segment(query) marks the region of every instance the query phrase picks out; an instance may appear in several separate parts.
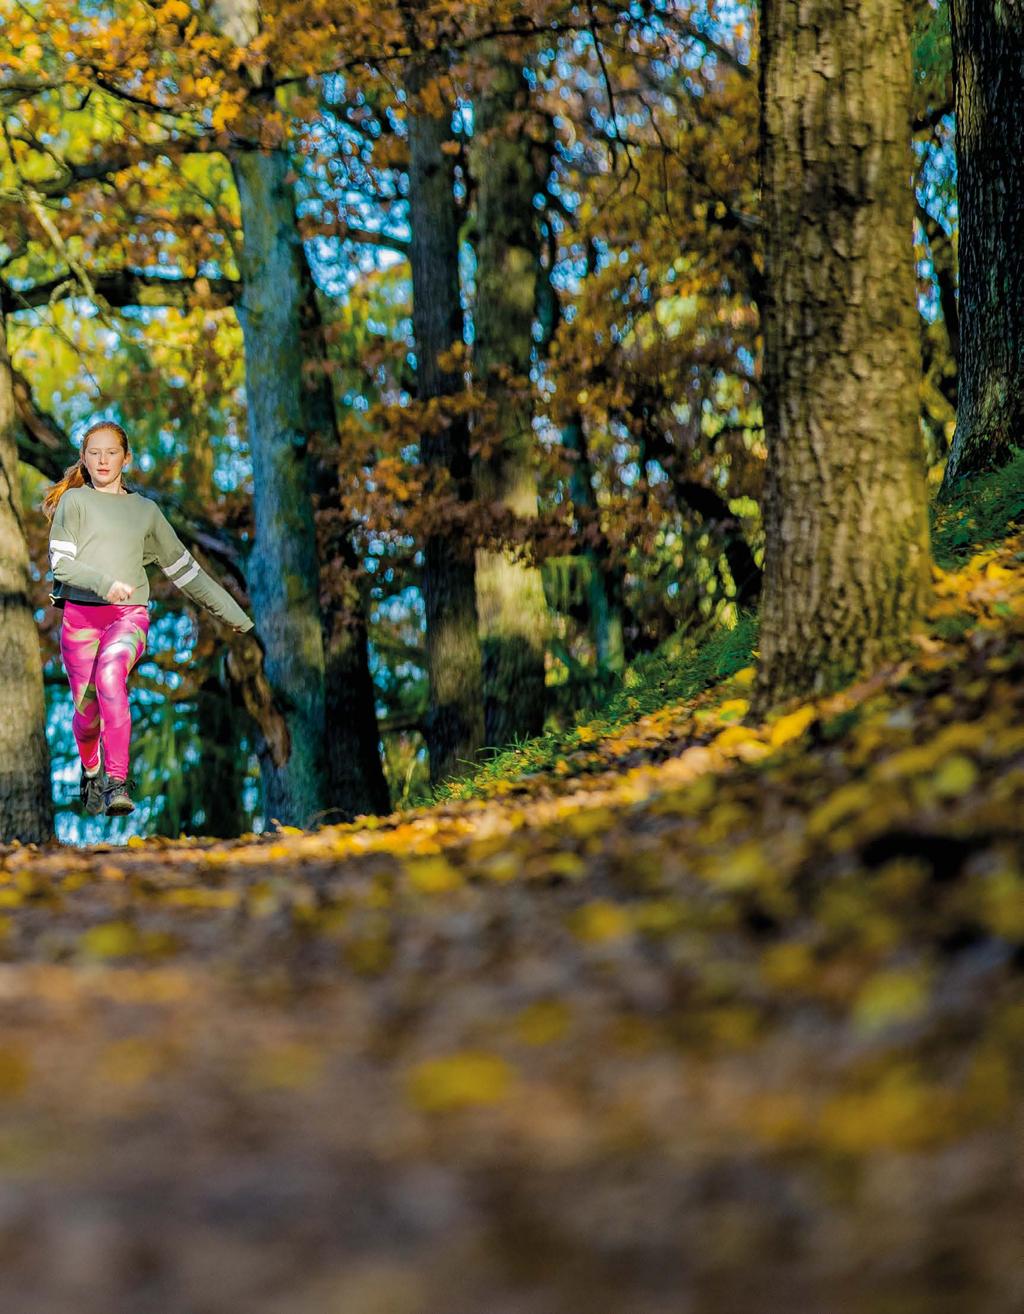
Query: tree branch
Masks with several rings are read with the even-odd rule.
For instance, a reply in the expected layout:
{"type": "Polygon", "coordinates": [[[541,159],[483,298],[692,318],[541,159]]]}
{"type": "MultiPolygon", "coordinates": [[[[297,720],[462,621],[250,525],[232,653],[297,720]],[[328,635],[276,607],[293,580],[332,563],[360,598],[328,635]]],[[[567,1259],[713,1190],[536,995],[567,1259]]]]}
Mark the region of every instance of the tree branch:
{"type": "MultiPolygon", "coordinates": [[[[113,308],[149,305],[172,305],[182,309],[188,306],[189,292],[201,295],[203,304],[217,308],[235,305],[240,295],[241,284],[237,280],[202,276],[165,276],[141,270],[123,269],[100,274],[90,274],[91,290],[113,308]]],[[[6,311],[39,307],[70,296],[91,294],[71,277],[64,275],[21,289],[14,288],[0,279],[0,301],[6,311]]]]}

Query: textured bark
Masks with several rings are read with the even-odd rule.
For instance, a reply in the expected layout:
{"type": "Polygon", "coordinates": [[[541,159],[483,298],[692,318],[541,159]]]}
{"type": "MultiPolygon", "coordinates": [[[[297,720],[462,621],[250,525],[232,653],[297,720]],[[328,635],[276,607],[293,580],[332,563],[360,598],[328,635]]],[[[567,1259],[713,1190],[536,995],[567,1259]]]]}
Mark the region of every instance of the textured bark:
{"type": "MultiPolygon", "coordinates": [[[[482,662],[476,601],[476,573],[473,553],[458,525],[430,533],[424,544],[423,590],[425,607],[429,705],[424,727],[430,762],[430,779],[434,783],[465,772],[484,743],[482,662]]],[[[453,158],[441,149],[451,137],[449,117],[435,117],[419,110],[409,114],[409,181],[414,335],[417,355],[417,395],[422,402],[457,394],[463,387],[460,375],[442,367],[438,357],[463,340],[463,313],[460,300],[458,215],[454,195],[453,158]]],[[[463,502],[473,497],[468,431],[466,420],[459,416],[450,423],[426,430],[421,437],[421,459],[428,473],[448,479],[463,502]]],[[[414,98],[435,70],[424,61],[410,68],[407,87],[414,98]]]]}
{"type": "Polygon", "coordinates": [[[43,843],[54,836],[50,764],[45,732],[46,718],[40,647],[29,594],[28,555],[20,493],[16,439],[17,418],[4,321],[0,315],[0,842],[43,843]]]}
{"type": "MultiPolygon", "coordinates": [[[[471,167],[477,183],[477,254],[474,362],[493,408],[499,432],[487,441],[492,451],[475,462],[476,495],[484,505],[500,504],[526,519],[537,515],[537,488],[530,400],[512,392],[501,380],[501,370],[522,378],[529,375],[540,260],[540,249],[533,198],[539,185],[529,140],[523,130],[529,92],[519,65],[507,60],[493,47],[487,85],[477,102],[471,167]]],[[[541,732],[546,707],[544,665],[547,612],[540,570],[515,562],[507,552],[482,550],[477,553],[477,600],[484,666],[485,730],[487,744],[496,746],[541,732]]]]}
{"type": "Polygon", "coordinates": [[[1024,0],[950,0],[954,71],[960,283],[960,349],[957,423],[944,480],[945,493],[958,478],[1005,464],[1015,446],[1024,445],[1024,171],[1024,0]]]}
{"type": "Polygon", "coordinates": [[[375,690],[369,665],[366,602],[359,585],[359,563],[341,516],[339,471],[340,447],[333,390],[326,366],[327,348],[312,275],[300,247],[303,261],[303,358],[313,365],[303,389],[303,404],[320,515],[319,546],[321,578],[338,568],[342,577],[352,581],[352,588],[340,593],[336,579],[327,580],[328,588],[321,588],[323,636],[325,656],[326,784],[327,813],[322,819],[329,823],[390,810],[390,796],[380,756],[375,690]]]}
{"type": "Polygon", "coordinates": [[[911,237],[913,207],[909,129],[910,58],[903,6],[884,0],[859,0],[839,6],[828,0],[767,0],[762,11],[761,59],[767,278],[765,329],[765,419],[768,454],[765,500],[766,555],[755,715],[788,695],[812,694],[899,651],[927,595],[929,565],[924,459],[918,420],[919,350],[911,237]]]}
{"type": "Polygon", "coordinates": [[[249,440],[253,472],[254,544],[248,568],[249,591],[258,632],[266,648],[266,672],[276,697],[283,703],[290,737],[290,756],[279,765],[265,744],[260,751],[266,819],[299,826],[311,824],[325,806],[324,650],[319,599],[319,576],[302,386],[301,324],[304,259],[295,227],[288,155],[283,151],[246,151],[234,155],[231,161],[240,201],[244,237],[240,261],[245,289],[237,307],[244,337],[249,440]]]}

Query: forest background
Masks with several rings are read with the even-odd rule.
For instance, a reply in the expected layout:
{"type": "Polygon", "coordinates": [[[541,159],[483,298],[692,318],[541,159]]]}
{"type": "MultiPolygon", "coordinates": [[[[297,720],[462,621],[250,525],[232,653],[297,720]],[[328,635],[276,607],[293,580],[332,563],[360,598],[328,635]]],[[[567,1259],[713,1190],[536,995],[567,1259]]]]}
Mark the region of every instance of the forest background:
{"type": "MultiPolygon", "coordinates": [[[[48,604],[42,491],[69,463],[82,422],[106,414],[129,430],[140,487],[158,499],[193,552],[257,616],[259,639],[233,640],[158,584],[149,653],[134,675],[134,771],[144,801],[124,833],[236,835],[277,821],[300,826],[413,804],[505,745],[574,724],[623,684],[682,668],[702,643],[732,635],[741,665],[753,647],[764,557],[763,367],[764,226],[758,203],[758,94],[751,6],[731,3],[515,3],[316,7],[137,3],[5,5],[1,33],[0,251],[6,367],[0,410],[8,474],[17,471],[24,515],[1,526],[9,580],[28,564],[30,602],[42,645],[46,733],[60,839],[93,835],[70,807],[77,780],[70,701],[56,646],[60,614],[48,604]]],[[[944,3],[914,5],[912,122],[916,202],[913,234],[922,364],[917,390],[923,463],[933,488],[946,464],[957,400],[956,197],[949,21],[944,3]]],[[[0,720],[15,726],[40,717],[28,649],[12,639],[16,677],[4,682],[0,720]]],[[[39,753],[10,738],[6,754],[38,779],[39,753]]]]}

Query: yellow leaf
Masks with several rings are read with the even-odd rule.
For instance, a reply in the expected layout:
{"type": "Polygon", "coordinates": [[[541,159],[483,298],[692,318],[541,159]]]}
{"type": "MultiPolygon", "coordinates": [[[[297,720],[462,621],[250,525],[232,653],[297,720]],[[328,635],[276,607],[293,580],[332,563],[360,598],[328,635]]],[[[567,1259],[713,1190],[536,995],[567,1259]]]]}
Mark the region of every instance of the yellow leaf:
{"type": "Polygon", "coordinates": [[[241,891],[225,888],[208,888],[200,887],[173,889],[164,893],[161,898],[161,902],[174,906],[200,908],[226,909],[236,907],[241,897],[241,891]]]}
{"type": "Polygon", "coordinates": [[[729,726],[718,735],[713,742],[715,746],[722,749],[731,748],[754,741],[757,735],[750,729],[742,726],[734,725],[729,726]]]}
{"type": "Polygon", "coordinates": [[[409,864],[407,870],[410,882],[417,890],[426,893],[442,893],[455,889],[463,883],[461,875],[443,857],[437,856],[419,859],[409,864]]]}
{"type": "Polygon", "coordinates": [[[781,990],[799,990],[812,982],[815,974],[815,963],[813,954],[807,945],[799,942],[786,942],[767,949],[761,958],[761,973],[769,984],[781,990]]]}
{"type": "Polygon", "coordinates": [[[772,747],[778,747],[802,735],[807,728],[818,715],[817,709],[809,705],[805,705],[788,714],[781,717],[769,727],[769,741],[772,747]]]}
{"type": "Polygon", "coordinates": [[[0,1097],[19,1094],[24,1087],[28,1079],[29,1071],[28,1063],[19,1051],[6,1048],[0,1049],[0,1097]]]}
{"type": "Polygon", "coordinates": [[[838,788],[821,803],[810,815],[807,822],[807,833],[813,837],[822,836],[832,829],[836,822],[843,820],[853,814],[867,810],[872,806],[873,798],[871,787],[863,782],[852,782],[838,788]]]}
{"type": "Polygon", "coordinates": [[[97,925],[86,931],[81,937],[79,943],[82,950],[89,957],[100,959],[115,958],[130,955],[136,952],[139,946],[139,939],[135,928],[127,922],[115,921],[97,925]]]}
{"type": "Polygon", "coordinates": [[[585,873],[585,863],[577,853],[566,851],[544,855],[533,874],[541,877],[560,876],[570,879],[577,879],[585,873]]]}
{"type": "Polygon", "coordinates": [[[727,889],[742,889],[756,886],[769,871],[764,850],[757,840],[749,840],[734,846],[715,859],[708,872],[709,879],[727,889]]]}
{"type": "Polygon", "coordinates": [[[723,721],[737,720],[749,711],[749,699],[737,698],[724,701],[718,708],[719,719],[723,721]]]}
{"type": "Polygon", "coordinates": [[[427,1112],[443,1112],[459,1108],[497,1103],[507,1095],[513,1075],[509,1065],[500,1056],[478,1051],[464,1051],[420,1063],[410,1074],[408,1084],[409,1095],[415,1105],[427,1112]]]}
{"type": "Polygon", "coordinates": [[[853,1008],[853,1020],[856,1027],[863,1032],[872,1032],[883,1029],[890,1024],[909,1020],[922,1012],[927,1002],[927,983],[925,973],[919,969],[904,969],[881,972],[871,977],[859,993],[853,1008]]]}
{"type": "Polygon", "coordinates": [[[518,1038],[525,1044],[537,1046],[552,1043],[563,1035],[569,1025],[570,1013],[567,1005],[558,1000],[542,1000],[530,1005],[520,1013],[515,1022],[515,1031],[518,1038]]]}
{"type": "Polygon", "coordinates": [[[959,797],[969,792],[977,781],[979,772],[973,761],[962,754],[954,754],[942,762],[932,782],[936,793],[941,797],[959,797]]]}
{"type": "Polygon", "coordinates": [[[608,900],[594,900],[576,911],[571,918],[572,929],[579,938],[587,942],[600,943],[623,937],[632,930],[631,918],[625,909],[608,900]]]}

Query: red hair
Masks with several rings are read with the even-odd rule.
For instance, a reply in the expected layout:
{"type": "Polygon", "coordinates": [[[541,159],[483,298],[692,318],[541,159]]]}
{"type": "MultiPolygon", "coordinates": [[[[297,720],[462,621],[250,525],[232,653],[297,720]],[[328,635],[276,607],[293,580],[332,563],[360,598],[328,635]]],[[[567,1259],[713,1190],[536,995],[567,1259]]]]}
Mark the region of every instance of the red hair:
{"type": "Polygon", "coordinates": [[[66,469],[62,478],[50,487],[44,496],[41,507],[48,520],[52,519],[61,498],[69,489],[91,483],[84,462],[84,452],[90,436],[101,429],[111,429],[117,434],[125,455],[129,454],[129,446],[127,434],[120,424],[109,420],[98,420],[91,424],[82,436],[79,447],[79,459],[66,469]]]}

